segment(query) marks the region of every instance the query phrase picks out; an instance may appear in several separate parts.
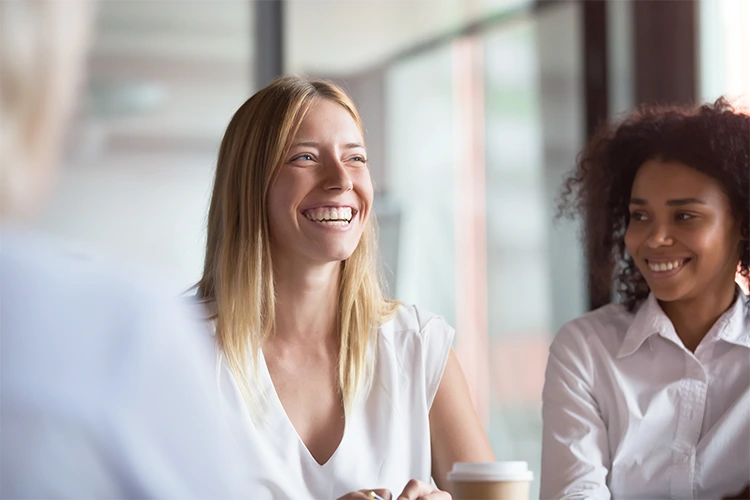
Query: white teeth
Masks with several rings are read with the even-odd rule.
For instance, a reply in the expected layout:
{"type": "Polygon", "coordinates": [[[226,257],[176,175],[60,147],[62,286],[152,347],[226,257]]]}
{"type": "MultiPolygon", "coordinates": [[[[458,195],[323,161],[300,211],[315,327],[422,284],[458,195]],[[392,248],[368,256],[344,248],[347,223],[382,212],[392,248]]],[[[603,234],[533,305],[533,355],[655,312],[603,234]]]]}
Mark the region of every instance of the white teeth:
{"type": "Polygon", "coordinates": [[[651,262],[648,263],[650,269],[655,272],[663,272],[671,270],[677,269],[683,265],[684,261],[674,261],[670,262],[663,262],[659,263],[651,262]]]}
{"type": "Polygon", "coordinates": [[[328,225],[345,226],[351,222],[352,216],[352,207],[347,207],[329,208],[325,207],[311,210],[305,212],[305,217],[312,221],[328,224],[328,225]]]}
{"type": "Polygon", "coordinates": [[[346,226],[350,223],[347,221],[338,220],[334,221],[330,221],[326,220],[327,221],[317,221],[317,222],[325,225],[334,226],[346,226]]]}

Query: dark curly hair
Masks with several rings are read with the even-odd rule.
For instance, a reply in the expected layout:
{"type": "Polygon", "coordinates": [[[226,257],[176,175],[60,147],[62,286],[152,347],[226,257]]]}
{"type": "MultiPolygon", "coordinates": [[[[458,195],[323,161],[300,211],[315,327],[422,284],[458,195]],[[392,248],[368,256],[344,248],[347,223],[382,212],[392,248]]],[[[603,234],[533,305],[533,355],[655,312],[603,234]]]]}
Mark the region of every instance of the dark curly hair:
{"type": "Polygon", "coordinates": [[[746,279],[750,274],[750,120],[750,115],[735,108],[722,97],[714,103],[692,108],[642,106],[621,122],[602,126],[578,157],[576,166],[564,182],[559,203],[559,215],[580,216],[582,220],[584,244],[589,258],[591,294],[595,297],[608,296],[613,278],[616,292],[620,294],[627,308],[632,311],[649,294],[649,288],[625,246],[624,235],[629,223],[629,203],[632,185],[637,171],[646,160],[676,161],[696,169],[718,181],[727,194],[733,215],[740,224],[742,241],[740,272],[746,279]]]}

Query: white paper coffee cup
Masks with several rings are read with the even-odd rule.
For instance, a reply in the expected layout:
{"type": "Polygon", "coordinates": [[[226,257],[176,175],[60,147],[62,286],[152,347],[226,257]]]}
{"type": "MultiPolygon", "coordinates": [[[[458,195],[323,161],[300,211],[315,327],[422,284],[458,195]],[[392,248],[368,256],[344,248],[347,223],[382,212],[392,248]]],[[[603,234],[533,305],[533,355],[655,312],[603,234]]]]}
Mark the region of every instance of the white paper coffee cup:
{"type": "Polygon", "coordinates": [[[447,477],[453,486],[453,498],[457,500],[529,500],[530,484],[533,479],[533,472],[529,470],[526,462],[518,461],[504,462],[467,463],[460,462],[454,463],[453,468],[447,477]]]}

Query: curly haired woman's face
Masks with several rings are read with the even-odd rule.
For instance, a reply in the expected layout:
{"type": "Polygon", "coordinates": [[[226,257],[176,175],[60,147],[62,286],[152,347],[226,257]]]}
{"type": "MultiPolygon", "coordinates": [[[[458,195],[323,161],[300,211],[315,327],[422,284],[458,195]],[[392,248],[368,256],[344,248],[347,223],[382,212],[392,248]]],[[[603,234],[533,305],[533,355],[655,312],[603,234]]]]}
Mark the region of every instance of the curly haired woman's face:
{"type": "Polygon", "coordinates": [[[678,162],[665,162],[650,160],[644,163],[637,172],[631,191],[630,220],[625,236],[626,247],[656,298],[666,302],[698,298],[705,294],[714,294],[734,286],[735,275],[740,256],[740,228],[732,215],[728,197],[719,182],[695,169],[678,162]]]}

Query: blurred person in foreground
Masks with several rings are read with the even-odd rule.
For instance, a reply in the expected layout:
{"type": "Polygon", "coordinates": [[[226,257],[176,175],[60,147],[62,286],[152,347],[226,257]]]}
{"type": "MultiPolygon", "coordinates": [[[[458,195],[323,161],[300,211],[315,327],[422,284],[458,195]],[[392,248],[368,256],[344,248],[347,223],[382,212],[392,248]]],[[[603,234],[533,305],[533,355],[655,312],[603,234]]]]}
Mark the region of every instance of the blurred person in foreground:
{"type": "Polygon", "coordinates": [[[240,474],[250,474],[249,467],[243,465],[217,411],[217,392],[210,382],[212,361],[199,346],[199,330],[185,318],[176,301],[154,291],[153,283],[137,283],[102,264],[69,258],[49,240],[25,228],[51,186],[60,139],[79,84],[89,35],[92,5],[81,1],[1,0],[0,5],[0,187],[2,211],[0,245],[0,498],[234,498],[248,491],[240,474]]]}
{"type": "Polygon", "coordinates": [[[416,306],[406,306],[384,297],[377,277],[372,187],[361,119],[346,92],[332,83],[284,76],[255,94],[238,109],[228,126],[220,147],[208,219],[207,251],[203,277],[198,284],[198,296],[214,312],[206,326],[216,337],[222,360],[220,382],[228,419],[259,467],[256,473],[275,487],[279,497],[288,497],[291,486],[305,492],[305,498],[356,498],[449,499],[450,485],[446,476],[455,461],[494,461],[494,456],[472,404],[462,370],[451,347],[454,331],[442,318],[416,306]]]}
{"type": "Polygon", "coordinates": [[[750,299],[735,281],[745,281],[750,273],[750,116],[721,101],[695,108],[642,108],[618,125],[604,127],[584,150],[563,194],[563,206],[587,220],[585,235],[594,277],[606,291],[613,276],[621,302],[607,305],[565,324],[551,345],[543,394],[543,441],[541,499],[684,498],[706,499],[747,498],[750,479],[750,299]]]}

